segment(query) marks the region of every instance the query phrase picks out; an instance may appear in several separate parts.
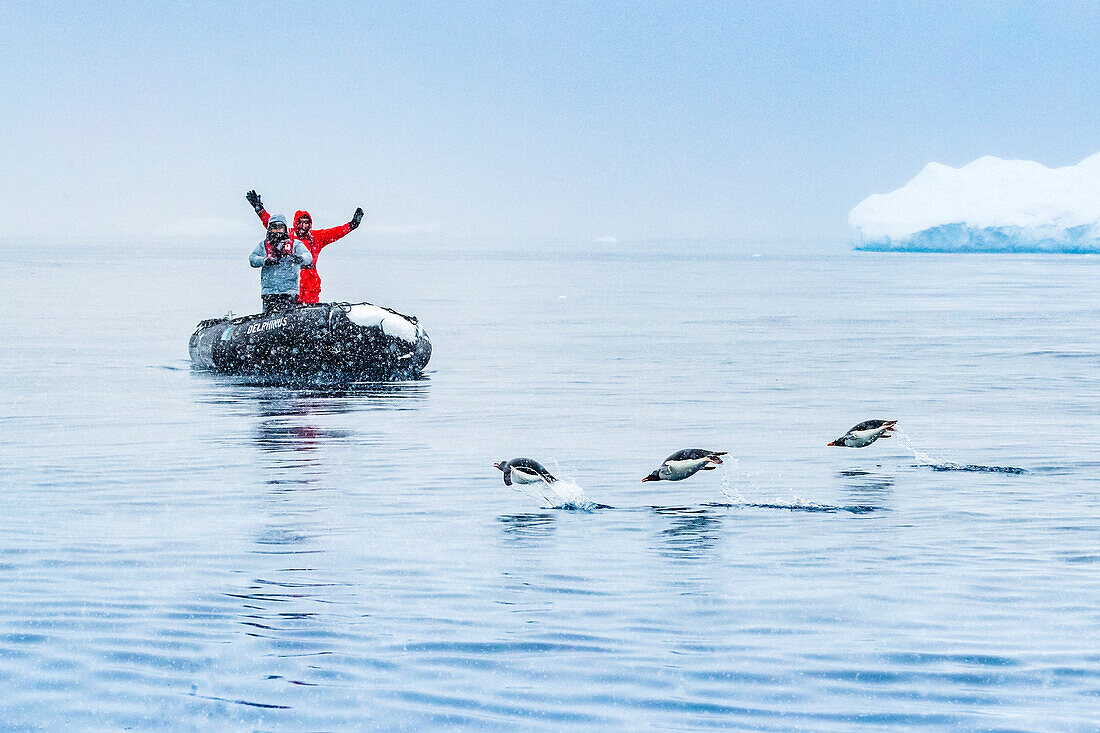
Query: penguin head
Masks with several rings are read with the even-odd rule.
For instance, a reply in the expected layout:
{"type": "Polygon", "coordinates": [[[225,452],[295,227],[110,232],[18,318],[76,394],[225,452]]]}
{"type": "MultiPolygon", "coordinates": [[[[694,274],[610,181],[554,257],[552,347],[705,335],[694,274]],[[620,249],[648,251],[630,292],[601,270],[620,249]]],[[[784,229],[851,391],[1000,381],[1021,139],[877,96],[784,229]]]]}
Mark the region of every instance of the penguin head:
{"type": "Polygon", "coordinates": [[[652,471],[649,475],[642,479],[642,482],[653,481],[657,481],[662,480],[659,474],[659,469],[652,471]]]}
{"type": "Polygon", "coordinates": [[[512,468],[508,465],[508,461],[503,461],[498,463],[494,463],[494,467],[502,471],[504,484],[507,486],[512,486],[512,468]]]}

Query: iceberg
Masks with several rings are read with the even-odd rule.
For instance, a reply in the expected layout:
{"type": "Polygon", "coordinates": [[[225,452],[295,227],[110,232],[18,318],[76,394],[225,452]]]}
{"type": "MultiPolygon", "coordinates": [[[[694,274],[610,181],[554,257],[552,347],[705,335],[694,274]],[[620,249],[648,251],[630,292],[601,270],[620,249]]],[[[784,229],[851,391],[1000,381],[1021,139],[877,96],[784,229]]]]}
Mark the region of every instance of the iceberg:
{"type": "Polygon", "coordinates": [[[986,155],[958,169],[932,161],[916,177],[894,192],[871,195],[849,212],[849,224],[857,234],[856,249],[882,251],[1100,253],[1100,152],[1075,165],[1052,169],[1034,161],[1002,159],[986,155]]]}

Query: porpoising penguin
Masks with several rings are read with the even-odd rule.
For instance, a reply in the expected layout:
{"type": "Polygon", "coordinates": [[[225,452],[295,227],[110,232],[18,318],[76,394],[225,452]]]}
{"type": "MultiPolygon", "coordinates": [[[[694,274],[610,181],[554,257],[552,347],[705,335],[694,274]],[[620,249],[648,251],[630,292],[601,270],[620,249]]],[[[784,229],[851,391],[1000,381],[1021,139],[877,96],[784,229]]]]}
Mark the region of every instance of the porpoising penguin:
{"type": "Polygon", "coordinates": [[[719,452],[702,449],[683,449],[672,454],[664,461],[660,467],[644,478],[642,482],[663,480],[676,481],[686,479],[701,470],[714,470],[718,464],[723,464],[720,456],[728,454],[724,452],[719,452]]]}
{"type": "Polygon", "coordinates": [[[520,457],[498,463],[494,463],[494,467],[502,471],[505,485],[510,486],[514,483],[529,484],[541,482],[554,483],[557,479],[553,476],[539,463],[531,459],[520,457]]]}
{"type": "Polygon", "coordinates": [[[843,436],[827,444],[831,446],[859,448],[866,447],[881,437],[891,437],[889,433],[895,430],[896,420],[882,420],[874,419],[862,422],[853,427],[843,436]]]}

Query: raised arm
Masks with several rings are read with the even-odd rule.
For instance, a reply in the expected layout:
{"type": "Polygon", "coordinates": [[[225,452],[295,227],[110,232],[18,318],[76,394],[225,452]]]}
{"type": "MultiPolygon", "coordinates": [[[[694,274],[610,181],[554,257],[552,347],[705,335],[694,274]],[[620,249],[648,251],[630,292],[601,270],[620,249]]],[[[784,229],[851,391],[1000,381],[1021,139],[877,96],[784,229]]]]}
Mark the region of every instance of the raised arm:
{"type": "Polygon", "coordinates": [[[246,195],[246,199],[253,207],[265,228],[267,227],[270,215],[265,209],[262,203],[260,195],[254,190],[250,190],[246,195]]]}
{"type": "Polygon", "coordinates": [[[346,224],[332,228],[313,231],[313,235],[314,241],[319,247],[323,247],[345,236],[360,225],[364,212],[362,208],[357,208],[351,220],[346,224]]]}

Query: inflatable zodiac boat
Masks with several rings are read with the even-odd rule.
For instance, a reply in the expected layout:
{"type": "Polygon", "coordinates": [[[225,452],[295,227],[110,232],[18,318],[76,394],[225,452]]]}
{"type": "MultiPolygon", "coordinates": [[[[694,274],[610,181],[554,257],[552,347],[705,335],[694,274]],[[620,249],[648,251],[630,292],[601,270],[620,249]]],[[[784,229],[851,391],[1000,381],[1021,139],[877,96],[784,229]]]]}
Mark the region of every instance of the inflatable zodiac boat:
{"type": "Polygon", "coordinates": [[[232,375],[291,380],[347,381],[392,381],[418,378],[428,362],[432,349],[426,333],[415,317],[368,303],[319,303],[298,306],[264,315],[232,316],[201,321],[190,339],[189,346],[192,368],[232,375]]]}

